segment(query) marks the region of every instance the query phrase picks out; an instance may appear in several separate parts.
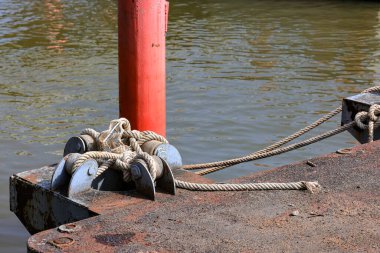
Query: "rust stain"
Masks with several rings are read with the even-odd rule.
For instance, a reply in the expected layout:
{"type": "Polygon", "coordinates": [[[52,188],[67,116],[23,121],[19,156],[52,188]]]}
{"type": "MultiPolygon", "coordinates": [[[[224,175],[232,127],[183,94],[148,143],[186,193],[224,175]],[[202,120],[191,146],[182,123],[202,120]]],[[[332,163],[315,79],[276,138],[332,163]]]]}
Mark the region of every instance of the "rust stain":
{"type": "Polygon", "coordinates": [[[103,234],[94,236],[96,241],[97,242],[105,245],[114,246],[118,246],[125,245],[132,241],[132,240],[135,235],[135,233],[131,232],[127,233],[119,234],[103,234]]]}
{"type": "Polygon", "coordinates": [[[69,246],[73,244],[76,241],[72,238],[68,237],[59,237],[57,238],[56,238],[47,242],[49,244],[56,247],[61,249],[69,246]]]}

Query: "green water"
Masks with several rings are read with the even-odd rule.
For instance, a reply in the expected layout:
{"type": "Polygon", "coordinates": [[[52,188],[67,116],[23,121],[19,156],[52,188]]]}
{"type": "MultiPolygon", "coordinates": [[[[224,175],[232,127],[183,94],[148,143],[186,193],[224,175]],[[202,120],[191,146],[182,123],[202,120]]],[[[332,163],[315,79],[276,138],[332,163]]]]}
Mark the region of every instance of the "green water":
{"type": "MultiPolygon", "coordinates": [[[[380,3],[364,1],[315,1],[195,0],[170,2],[170,20],[167,38],[167,95],[168,139],[181,150],[185,163],[212,161],[249,153],[297,130],[338,106],[341,98],[358,92],[367,87],[380,84],[380,3]]],[[[0,0],[0,191],[0,252],[25,252],[25,245],[28,234],[9,209],[8,179],[11,174],[59,161],[66,140],[86,126],[102,130],[110,120],[118,117],[117,66],[117,2],[109,0],[76,1],[62,0],[0,0]]],[[[312,146],[274,158],[240,165],[209,176],[219,181],[304,159],[356,144],[349,134],[343,134],[312,146]]],[[[315,132],[335,128],[341,120],[336,118],[315,132]]]]}

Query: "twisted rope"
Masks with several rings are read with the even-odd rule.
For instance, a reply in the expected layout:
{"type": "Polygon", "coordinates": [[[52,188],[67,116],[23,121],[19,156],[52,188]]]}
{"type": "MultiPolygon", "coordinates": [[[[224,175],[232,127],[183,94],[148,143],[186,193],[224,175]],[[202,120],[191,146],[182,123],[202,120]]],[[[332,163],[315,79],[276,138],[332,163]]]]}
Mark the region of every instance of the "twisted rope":
{"type": "Polygon", "coordinates": [[[100,134],[100,133],[95,130],[90,128],[87,128],[81,131],[83,132],[79,133],[82,135],[87,135],[91,136],[94,140],[97,140],[100,134]]]}
{"type": "MultiPolygon", "coordinates": [[[[256,160],[262,158],[261,154],[266,154],[265,158],[266,157],[272,156],[270,152],[299,137],[305,134],[323,123],[327,121],[342,111],[342,107],[340,106],[316,121],[302,129],[287,137],[280,140],[269,146],[265,148],[245,156],[240,157],[228,160],[216,162],[204,163],[185,165],[182,168],[186,170],[204,169],[195,173],[199,175],[204,175],[221,170],[228,167],[241,163],[256,160]]],[[[375,86],[364,90],[360,93],[380,93],[380,86],[375,86]]],[[[372,127],[369,132],[369,139],[373,139],[373,126],[371,122],[372,127]]],[[[336,131],[338,131],[334,135],[346,130],[347,129],[337,130],[341,128],[337,128],[336,131]]],[[[306,145],[303,145],[304,141],[297,144],[303,146],[310,145],[305,142],[306,145]]],[[[280,153],[288,152],[292,150],[285,149],[285,151],[280,153]]],[[[322,135],[320,140],[327,138],[322,135]]]]}
{"type": "Polygon", "coordinates": [[[202,175],[208,174],[231,166],[237,164],[244,162],[251,161],[255,160],[258,155],[259,158],[261,154],[264,154],[284,145],[285,144],[305,134],[328,120],[336,115],[342,111],[342,107],[339,107],[329,113],[323,117],[319,119],[313,123],[302,129],[285,138],[284,138],[265,148],[245,156],[232,159],[225,161],[216,162],[185,165],[182,168],[186,170],[204,169],[209,168],[208,170],[201,171],[195,173],[202,175]],[[233,163],[229,162],[234,159],[233,163]]]}
{"type": "Polygon", "coordinates": [[[96,174],[96,178],[97,177],[103,173],[109,168],[114,165],[115,161],[116,160],[110,159],[108,160],[104,161],[106,162],[101,162],[101,164],[98,169],[96,174]]]}
{"type": "Polygon", "coordinates": [[[107,160],[107,164],[109,159],[110,160],[114,161],[118,159],[122,158],[123,155],[109,152],[101,151],[91,151],[83,154],[76,160],[73,166],[72,171],[73,173],[78,168],[86,161],[90,159],[93,159],[99,162],[101,162],[105,160],[107,160]]]}
{"type": "Polygon", "coordinates": [[[237,158],[221,161],[211,163],[197,164],[197,167],[191,169],[202,168],[212,168],[212,170],[218,170],[218,167],[227,167],[244,162],[252,161],[280,154],[294,150],[311,144],[343,132],[355,125],[355,121],[337,128],[318,135],[316,136],[300,142],[280,148],[276,149],[266,152],[259,152],[248,155],[243,157],[237,158]]]}
{"type": "Polygon", "coordinates": [[[125,130],[123,133],[122,138],[128,138],[126,139],[132,138],[136,139],[139,145],[143,145],[143,144],[148,141],[155,140],[164,143],[168,143],[168,141],[163,136],[159,135],[152,131],[145,131],[141,132],[137,130],[125,130]]]}
{"type": "Polygon", "coordinates": [[[232,159],[219,162],[202,164],[206,169],[194,173],[201,175],[205,175],[219,170],[239,163],[262,159],[265,158],[277,155],[288,152],[317,142],[345,131],[354,126],[356,122],[352,122],[345,125],[318,135],[316,136],[300,142],[280,148],[266,152],[258,152],[251,155],[240,158],[232,159]],[[205,167],[210,165],[210,168],[205,167]]]}
{"type": "Polygon", "coordinates": [[[318,182],[308,182],[300,181],[302,182],[280,183],[257,183],[235,184],[207,184],[191,183],[179,180],[176,180],[176,186],[185,189],[195,191],[245,191],[268,190],[307,190],[313,193],[318,192],[321,187],[318,182]]]}

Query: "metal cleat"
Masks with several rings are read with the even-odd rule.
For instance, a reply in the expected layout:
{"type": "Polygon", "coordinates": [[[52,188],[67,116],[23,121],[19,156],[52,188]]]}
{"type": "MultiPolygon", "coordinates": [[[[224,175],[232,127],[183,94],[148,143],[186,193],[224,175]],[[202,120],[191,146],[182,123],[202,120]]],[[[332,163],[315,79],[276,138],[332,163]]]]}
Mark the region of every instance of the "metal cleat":
{"type": "Polygon", "coordinates": [[[116,170],[112,169],[108,169],[94,179],[92,183],[92,188],[101,191],[122,191],[131,190],[135,188],[134,184],[133,182],[129,182],[127,183],[123,180],[123,176],[121,171],[116,170]]]}
{"type": "MultiPolygon", "coordinates": [[[[90,187],[97,190],[106,191],[117,191],[128,190],[133,188],[133,183],[129,184],[124,182],[120,171],[111,170],[107,170],[97,177],[92,175],[87,175],[83,172],[84,176],[79,173],[78,175],[76,172],[81,169],[83,165],[80,167],[73,173],[72,172],[75,161],[82,155],[78,153],[70,153],[61,160],[58,164],[53,173],[50,186],[52,191],[58,191],[62,194],[69,196],[73,195],[77,192],[76,187],[77,184],[80,184],[80,180],[85,180],[84,184],[88,185],[91,181],[90,187]]],[[[95,166],[98,166],[97,162],[95,166]]]]}
{"type": "MultiPolygon", "coordinates": [[[[368,112],[370,107],[375,104],[380,104],[380,97],[378,94],[370,93],[362,93],[357,95],[346,98],[343,99],[342,106],[342,112],[341,125],[347,124],[351,122],[355,119],[355,115],[359,112],[364,111],[368,112]]],[[[359,128],[356,126],[347,130],[361,143],[367,143],[368,139],[368,131],[359,128]]],[[[376,131],[376,126],[379,125],[375,123],[374,140],[380,139],[380,131],[376,131]]]]}
{"type": "Polygon", "coordinates": [[[93,188],[98,190],[115,191],[129,190],[134,188],[148,198],[154,200],[155,198],[156,186],[164,192],[175,195],[175,183],[171,168],[176,169],[182,167],[182,160],[178,151],[173,145],[167,144],[163,144],[157,141],[150,141],[144,144],[142,149],[152,155],[156,164],[157,172],[155,182],[152,178],[148,170],[148,166],[144,160],[140,159],[131,165],[131,173],[133,182],[125,183],[120,175],[120,171],[108,170],[97,177],[98,163],[94,160],[87,161],[73,172],[73,166],[75,162],[82,154],[74,151],[87,152],[89,148],[94,148],[94,144],[90,141],[90,135],[88,139],[81,137],[73,137],[67,142],[64,153],[68,153],[60,162],[57,166],[53,174],[51,181],[51,189],[67,196],[70,197],[93,188]]]}
{"type": "Polygon", "coordinates": [[[98,168],[98,163],[95,161],[97,160],[89,159],[76,169],[71,178],[68,189],[68,197],[73,197],[78,194],[89,190],[92,188],[91,186],[94,179],[95,179],[98,168]]]}
{"type": "Polygon", "coordinates": [[[70,181],[72,168],[75,162],[81,154],[77,153],[69,153],[71,154],[65,156],[58,164],[53,174],[51,181],[51,189],[54,190],[59,190],[64,188],[68,185],[70,181]]]}
{"type": "Polygon", "coordinates": [[[95,179],[98,168],[98,164],[95,160],[91,159],[82,164],[82,165],[73,172],[73,166],[75,162],[82,154],[76,153],[71,153],[64,157],[56,167],[51,180],[51,190],[59,191],[69,197],[71,197],[79,193],[89,190],[92,186],[93,180],[95,179]]]}
{"type": "Polygon", "coordinates": [[[147,163],[143,160],[139,159],[131,165],[131,171],[132,179],[136,186],[136,190],[151,200],[155,200],[155,185],[162,191],[170,194],[175,195],[176,190],[174,177],[170,168],[167,162],[163,159],[157,156],[153,156],[157,166],[155,167],[157,168],[156,181],[154,181],[149,172],[147,163]]]}
{"type": "Polygon", "coordinates": [[[154,141],[149,141],[143,144],[141,148],[145,152],[146,152],[151,155],[160,157],[161,158],[166,161],[169,166],[172,170],[178,169],[183,166],[182,165],[182,159],[180,154],[176,147],[170,144],[165,144],[158,141],[152,140],[154,141]]]}

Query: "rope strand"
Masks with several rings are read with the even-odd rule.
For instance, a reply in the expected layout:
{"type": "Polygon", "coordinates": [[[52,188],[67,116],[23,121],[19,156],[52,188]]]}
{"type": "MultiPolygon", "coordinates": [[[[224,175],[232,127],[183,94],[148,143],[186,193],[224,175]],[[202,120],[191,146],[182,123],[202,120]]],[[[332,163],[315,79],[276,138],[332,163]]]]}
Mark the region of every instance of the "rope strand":
{"type": "MultiPolygon", "coordinates": [[[[266,154],[270,152],[299,137],[314,129],[318,126],[327,121],[342,111],[342,107],[340,106],[316,121],[300,130],[289,136],[280,140],[269,146],[265,148],[245,156],[218,162],[202,163],[185,165],[181,168],[188,170],[204,169],[195,173],[199,175],[204,175],[221,170],[239,163],[251,161],[261,159],[261,154],[266,154]]],[[[364,90],[360,93],[380,93],[380,86],[375,86],[364,90]]],[[[374,124],[375,120],[369,123],[369,142],[373,141],[373,134],[374,124]]],[[[266,157],[273,156],[271,155],[265,156],[266,157]]],[[[291,151],[289,150],[284,152],[291,151]]],[[[299,143],[302,144],[303,142],[299,143]]]]}
{"type": "Polygon", "coordinates": [[[280,183],[257,183],[235,184],[206,184],[192,183],[179,180],[176,180],[176,186],[185,189],[195,191],[245,191],[268,190],[307,190],[312,193],[318,192],[321,187],[318,182],[308,182],[300,181],[302,182],[280,183]]]}

